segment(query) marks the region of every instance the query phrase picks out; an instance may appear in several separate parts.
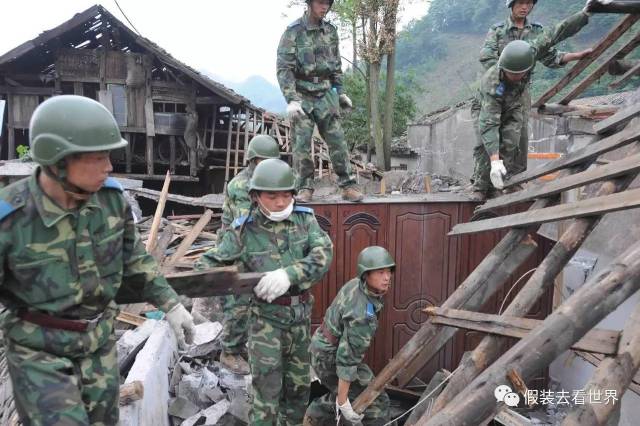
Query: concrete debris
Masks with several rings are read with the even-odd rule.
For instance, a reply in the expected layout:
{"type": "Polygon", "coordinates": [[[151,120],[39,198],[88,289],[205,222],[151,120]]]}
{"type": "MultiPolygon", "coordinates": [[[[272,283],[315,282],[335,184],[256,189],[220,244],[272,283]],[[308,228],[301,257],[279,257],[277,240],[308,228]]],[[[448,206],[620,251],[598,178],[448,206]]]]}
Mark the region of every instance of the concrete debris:
{"type": "Polygon", "coordinates": [[[219,402],[185,420],[180,426],[187,426],[202,425],[206,426],[211,425],[216,425],[220,418],[226,414],[229,408],[231,403],[227,400],[223,400],[219,402]],[[201,421],[204,419],[204,422],[201,421]]]}
{"type": "Polygon", "coordinates": [[[199,407],[192,403],[188,400],[181,397],[177,397],[172,399],[169,406],[168,413],[172,416],[177,417],[182,419],[186,419],[194,415],[199,412],[199,407]]]}
{"type": "Polygon", "coordinates": [[[143,323],[143,325],[132,330],[128,330],[117,340],[117,349],[118,365],[121,367],[131,352],[138,348],[141,343],[148,339],[159,322],[155,320],[148,320],[143,323]]]}
{"type": "Polygon", "coordinates": [[[189,357],[196,358],[205,356],[215,351],[219,351],[221,349],[221,345],[218,339],[222,331],[222,325],[218,322],[206,322],[196,325],[196,334],[194,337],[194,343],[188,350],[187,354],[189,357]]]}

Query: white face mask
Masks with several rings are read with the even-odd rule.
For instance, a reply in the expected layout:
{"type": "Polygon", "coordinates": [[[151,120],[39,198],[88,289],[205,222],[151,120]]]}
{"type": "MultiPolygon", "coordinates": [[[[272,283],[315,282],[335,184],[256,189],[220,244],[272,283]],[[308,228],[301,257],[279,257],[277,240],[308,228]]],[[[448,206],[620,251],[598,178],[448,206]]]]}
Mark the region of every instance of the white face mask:
{"type": "Polygon", "coordinates": [[[262,203],[259,203],[262,213],[270,220],[276,222],[281,222],[285,220],[290,216],[293,211],[294,207],[294,200],[292,200],[288,207],[281,211],[277,212],[271,212],[262,205],[262,203]]]}

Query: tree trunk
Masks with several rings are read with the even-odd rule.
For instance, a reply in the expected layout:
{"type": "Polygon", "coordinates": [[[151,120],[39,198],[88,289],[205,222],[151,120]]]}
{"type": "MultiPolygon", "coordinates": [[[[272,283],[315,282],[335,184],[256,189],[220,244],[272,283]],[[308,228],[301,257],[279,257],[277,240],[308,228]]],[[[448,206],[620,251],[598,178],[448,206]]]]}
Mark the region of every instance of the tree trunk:
{"type": "Polygon", "coordinates": [[[353,51],[352,62],[352,66],[355,72],[358,66],[357,44],[357,23],[355,18],[352,22],[352,43],[353,51]]]}
{"type": "Polygon", "coordinates": [[[394,104],[395,98],[395,64],[396,60],[395,49],[395,35],[393,36],[391,51],[387,54],[387,65],[386,86],[385,95],[384,118],[383,140],[384,146],[384,155],[385,171],[391,170],[391,148],[393,133],[394,104]]]}
{"type": "Polygon", "coordinates": [[[526,381],[547,366],[632,295],[640,288],[640,242],[634,244],[605,269],[587,282],[571,297],[525,338],[520,341],[472,382],[463,393],[458,394],[444,409],[429,419],[428,425],[437,425],[448,424],[463,425],[474,424],[480,418],[487,418],[495,413],[499,407],[494,396],[494,391],[497,386],[507,384],[506,371],[513,370],[526,381]]]}
{"type": "Polygon", "coordinates": [[[379,170],[386,170],[384,158],[384,143],[382,137],[382,131],[380,119],[380,109],[378,92],[381,64],[378,62],[370,62],[369,67],[370,71],[369,86],[371,110],[370,113],[370,132],[376,154],[376,164],[379,170]]]}

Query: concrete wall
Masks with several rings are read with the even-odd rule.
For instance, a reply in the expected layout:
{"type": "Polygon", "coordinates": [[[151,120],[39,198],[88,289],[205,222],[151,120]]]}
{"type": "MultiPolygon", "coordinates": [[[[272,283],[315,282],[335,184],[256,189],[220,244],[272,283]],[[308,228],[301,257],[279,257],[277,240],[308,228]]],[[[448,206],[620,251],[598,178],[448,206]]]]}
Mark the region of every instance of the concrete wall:
{"type": "MultiPolygon", "coordinates": [[[[415,167],[419,171],[434,174],[452,176],[465,181],[469,179],[473,170],[473,149],[477,142],[469,106],[452,110],[433,123],[410,125],[408,129],[408,141],[410,146],[421,154],[415,167]]],[[[573,146],[582,145],[588,141],[592,132],[592,125],[589,121],[578,118],[553,118],[547,117],[541,118],[534,114],[529,123],[529,137],[530,141],[529,152],[550,152],[565,153],[573,146]]],[[[529,159],[529,168],[538,167],[543,161],[529,159]]]]}

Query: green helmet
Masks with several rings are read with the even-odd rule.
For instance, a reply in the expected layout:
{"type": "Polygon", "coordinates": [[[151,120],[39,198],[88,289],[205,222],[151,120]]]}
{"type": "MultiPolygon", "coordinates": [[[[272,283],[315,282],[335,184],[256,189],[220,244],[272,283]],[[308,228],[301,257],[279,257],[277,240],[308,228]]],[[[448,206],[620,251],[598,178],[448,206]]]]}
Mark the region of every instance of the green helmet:
{"type": "Polygon", "coordinates": [[[530,44],[521,40],[516,40],[507,44],[500,56],[498,63],[499,68],[505,71],[518,74],[527,72],[532,69],[535,63],[535,58],[534,51],[530,44]]]}
{"type": "Polygon", "coordinates": [[[71,95],[63,95],[49,98],[36,108],[32,116],[29,127],[30,149],[33,160],[42,165],[46,166],[55,164],[68,155],[87,152],[107,151],[125,147],[129,143],[121,137],[119,127],[112,114],[100,103],[87,97],[71,95]]]}
{"type": "Polygon", "coordinates": [[[279,146],[273,137],[266,135],[256,135],[250,142],[247,149],[247,160],[249,161],[255,158],[266,159],[274,158],[276,159],[280,158],[279,146]]]}
{"type": "MultiPolygon", "coordinates": [[[[506,7],[508,8],[512,8],[513,4],[517,1],[515,0],[506,0],[506,7]]],[[[537,0],[533,0],[534,6],[537,2],[537,0]]]]}
{"type": "MultiPolygon", "coordinates": [[[[306,0],[306,2],[309,6],[311,4],[313,0],[306,0]]],[[[330,0],[330,7],[332,7],[334,3],[334,0],[330,0]]]]}
{"type": "Polygon", "coordinates": [[[295,178],[291,167],[285,162],[279,159],[266,159],[257,165],[252,175],[249,185],[249,191],[295,191],[295,178]]]}
{"type": "Polygon", "coordinates": [[[380,269],[387,268],[395,269],[396,264],[393,258],[385,248],[378,246],[371,246],[362,250],[358,256],[357,265],[357,273],[359,278],[362,279],[364,273],[367,272],[380,269]]]}

